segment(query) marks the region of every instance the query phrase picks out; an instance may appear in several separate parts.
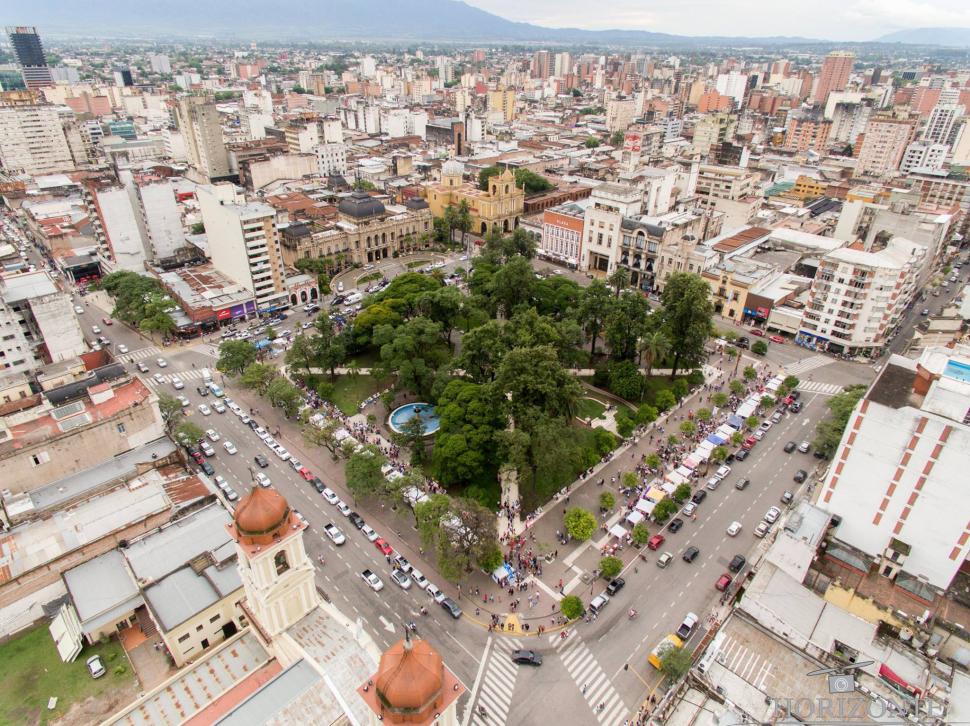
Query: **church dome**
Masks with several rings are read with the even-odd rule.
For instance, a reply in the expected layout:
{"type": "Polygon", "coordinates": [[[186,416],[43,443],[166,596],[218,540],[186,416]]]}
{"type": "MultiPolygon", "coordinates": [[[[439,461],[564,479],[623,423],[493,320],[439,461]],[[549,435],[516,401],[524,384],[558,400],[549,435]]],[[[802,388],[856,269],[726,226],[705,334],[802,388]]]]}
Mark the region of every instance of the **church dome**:
{"type": "Polygon", "coordinates": [[[338,207],[338,211],[345,216],[355,219],[363,219],[380,215],[385,213],[386,209],[381,201],[371,196],[362,190],[357,190],[339,202],[338,207]]]}
{"type": "Polygon", "coordinates": [[[382,655],[377,673],[374,679],[376,691],[382,706],[391,716],[390,720],[395,723],[408,721],[421,722],[435,712],[442,704],[445,673],[442,658],[428,642],[423,640],[410,640],[409,633],[405,640],[399,641],[382,655]]]}
{"type": "Polygon", "coordinates": [[[441,168],[441,172],[442,176],[456,176],[461,177],[464,173],[464,164],[454,159],[450,159],[444,163],[441,168]]]}
{"type": "Polygon", "coordinates": [[[405,202],[405,207],[410,210],[415,210],[428,209],[429,207],[428,203],[423,197],[410,197],[405,202]]]}
{"type": "Polygon", "coordinates": [[[272,542],[274,537],[287,527],[290,517],[290,509],[285,498],[273,488],[253,487],[240,501],[234,512],[233,518],[236,531],[248,544],[267,544],[272,542]]]}

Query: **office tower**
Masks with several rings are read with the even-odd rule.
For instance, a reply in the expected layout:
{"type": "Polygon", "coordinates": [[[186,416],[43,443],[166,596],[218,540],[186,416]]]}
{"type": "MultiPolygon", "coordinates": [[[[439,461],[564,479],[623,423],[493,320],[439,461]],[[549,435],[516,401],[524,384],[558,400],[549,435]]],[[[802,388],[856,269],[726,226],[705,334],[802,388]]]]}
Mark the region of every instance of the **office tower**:
{"type": "Polygon", "coordinates": [[[945,144],[949,141],[954,122],[963,115],[964,109],[962,105],[956,104],[946,104],[940,103],[933,107],[922,136],[922,140],[930,143],[945,144]]]}
{"type": "Polygon", "coordinates": [[[843,51],[833,51],[827,55],[822,65],[814,96],[815,104],[824,105],[830,92],[844,90],[847,85],[854,63],[855,57],[854,53],[843,51]]]}
{"type": "Polygon", "coordinates": [[[154,73],[166,74],[171,74],[171,68],[170,61],[167,55],[161,54],[149,54],[149,61],[151,69],[154,73]]]}
{"type": "Polygon", "coordinates": [[[132,74],[130,68],[121,67],[114,69],[113,74],[115,85],[118,86],[129,87],[134,85],[132,74]]]}
{"type": "Polygon", "coordinates": [[[548,50],[540,50],[535,53],[532,62],[532,77],[535,78],[545,79],[550,77],[552,69],[552,56],[548,50]]]}
{"type": "Polygon", "coordinates": [[[200,177],[206,181],[210,181],[228,176],[230,172],[228,154],[223,138],[221,120],[214,101],[210,97],[196,96],[188,96],[180,99],[176,111],[177,126],[184,136],[190,163],[200,177]]]}
{"type": "Polygon", "coordinates": [[[33,89],[53,85],[51,70],[48,66],[40,38],[33,26],[12,26],[7,28],[8,36],[27,88],[33,89]]]}
{"type": "Polygon", "coordinates": [[[16,174],[40,175],[73,170],[74,163],[62,125],[59,111],[56,106],[27,103],[15,105],[0,97],[0,164],[7,173],[16,174]]]}

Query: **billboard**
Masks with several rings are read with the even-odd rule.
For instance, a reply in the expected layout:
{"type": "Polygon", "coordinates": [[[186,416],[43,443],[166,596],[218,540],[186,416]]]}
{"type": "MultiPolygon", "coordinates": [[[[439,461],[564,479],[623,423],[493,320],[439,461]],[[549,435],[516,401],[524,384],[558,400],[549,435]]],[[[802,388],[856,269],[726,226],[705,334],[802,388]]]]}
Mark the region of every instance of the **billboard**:
{"type": "Polygon", "coordinates": [[[628,131],[624,134],[624,143],[623,150],[629,152],[640,152],[642,149],[643,136],[642,132],[628,131]]]}

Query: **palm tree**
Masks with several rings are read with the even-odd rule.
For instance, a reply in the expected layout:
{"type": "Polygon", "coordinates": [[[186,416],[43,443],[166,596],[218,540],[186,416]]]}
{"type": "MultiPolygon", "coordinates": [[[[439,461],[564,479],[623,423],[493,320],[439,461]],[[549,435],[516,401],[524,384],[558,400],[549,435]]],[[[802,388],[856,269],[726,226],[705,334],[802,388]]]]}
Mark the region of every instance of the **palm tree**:
{"type": "Polygon", "coordinates": [[[652,368],[655,362],[662,359],[669,353],[671,345],[668,337],[661,331],[647,332],[639,341],[638,348],[641,360],[645,354],[647,359],[648,377],[651,375],[652,368]]]}

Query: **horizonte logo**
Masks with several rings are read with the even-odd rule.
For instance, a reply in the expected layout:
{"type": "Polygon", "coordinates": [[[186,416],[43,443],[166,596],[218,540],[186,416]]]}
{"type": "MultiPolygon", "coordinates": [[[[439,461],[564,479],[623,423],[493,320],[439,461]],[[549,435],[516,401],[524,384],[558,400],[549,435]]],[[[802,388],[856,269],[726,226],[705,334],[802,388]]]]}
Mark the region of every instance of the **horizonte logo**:
{"type": "Polygon", "coordinates": [[[812,724],[816,726],[850,724],[869,721],[879,721],[882,725],[895,724],[910,726],[915,723],[929,725],[941,723],[944,715],[943,706],[918,698],[901,703],[879,698],[870,698],[861,694],[855,695],[846,694],[812,698],[790,698],[770,696],[775,709],[770,720],[776,722],[792,719],[805,724],[812,724]]]}

